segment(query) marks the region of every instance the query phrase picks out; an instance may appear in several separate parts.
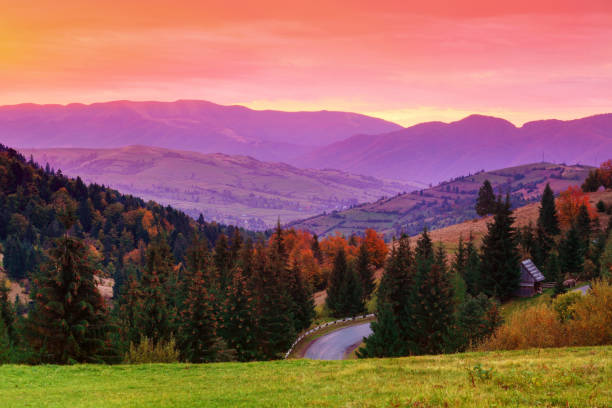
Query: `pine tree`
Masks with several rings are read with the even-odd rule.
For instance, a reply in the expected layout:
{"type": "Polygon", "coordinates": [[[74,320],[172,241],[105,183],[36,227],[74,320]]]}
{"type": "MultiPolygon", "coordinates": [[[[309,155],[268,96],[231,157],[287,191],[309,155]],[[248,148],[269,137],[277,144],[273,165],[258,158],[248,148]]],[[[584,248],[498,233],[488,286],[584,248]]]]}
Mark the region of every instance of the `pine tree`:
{"type": "Polygon", "coordinates": [[[465,350],[471,345],[475,345],[479,343],[492,333],[501,322],[501,318],[499,314],[499,309],[494,300],[487,298],[483,293],[475,297],[468,295],[463,303],[459,307],[457,311],[457,341],[456,348],[461,351],[465,350]]]}
{"type": "Polygon", "coordinates": [[[542,196],[537,225],[543,229],[545,233],[551,236],[557,235],[560,233],[558,217],[555,203],[554,194],[548,182],[542,196]]]}
{"type": "Polygon", "coordinates": [[[222,319],[222,327],[220,327],[220,333],[223,337],[231,349],[235,350],[238,361],[250,361],[256,359],[258,355],[256,338],[257,330],[257,321],[254,311],[254,303],[247,279],[239,266],[232,275],[232,283],[227,289],[222,319]]]}
{"type": "Polygon", "coordinates": [[[418,264],[424,262],[429,262],[433,261],[433,254],[434,256],[432,240],[429,236],[427,228],[424,228],[422,233],[417,242],[417,245],[415,251],[415,260],[418,264]]]}
{"type": "Polygon", "coordinates": [[[34,293],[34,308],[28,318],[28,336],[32,348],[40,353],[43,362],[66,364],[74,362],[101,362],[116,357],[109,346],[109,335],[112,328],[110,324],[104,300],[97,289],[95,281],[95,270],[89,258],[88,250],[82,242],[66,235],[56,241],[56,246],[49,251],[49,260],[42,268],[40,277],[37,281],[37,289],[34,293]]]}
{"type": "Polygon", "coordinates": [[[559,249],[561,269],[563,271],[571,276],[576,277],[580,275],[583,271],[584,259],[585,258],[583,241],[579,234],[577,225],[573,224],[559,244],[559,249]]]}
{"type": "Polygon", "coordinates": [[[414,296],[412,316],[410,320],[410,324],[405,326],[407,337],[406,345],[410,354],[439,354],[450,350],[453,341],[452,334],[454,319],[454,303],[452,289],[449,275],[438,262],[429,263],[423,262],[418,265],[414,296]]]}
{"type": "Polygon", "coordinates": [[[502,300],[508,299],[518,287],[520,278],[519,256],[517,247],[515,230],[512,226],[514,221],[510,207],[509,195],[503,205],[500,201],[493,223],[488,224],[488,230],[483,240],[481,259],[481,279],[483,292],[489,296],[494,296],[502,300]]]}
{"type": "Polygon", "coordinates": [[[496,212],[496,206],[497,204],[494,192],[491,184],[489,180],[485,180],[483,184],[479,190],[476,205],[476,211],[478,215],[482,216],[496,212]]]}
{"type": "Polygon", "coordinates": [[[343,298],[344,294],[344,290],[345,280],[348,273],[348,266],[344,249],[340,249],[335,257],[333,267],[329,279],[327,290],[326,304],[333,316],[344,317],[340,315],[344,312],[346,299],[343,298]]]}
{"type": "Polygon", "coordinates": [[[581,187],[583,192],[593,192],[597,191],[602,184],[601,174],[599,169],[589,170],[589,174],[585,180],[581,187]]]}
{"type": "Polygon", "coordinates": [[[229,246],[227,238],[225,234],[221,234],[218,238],[216,243],[213,257],[213,261],[216,267],[216,272],[218,275],[221,293],[224,293],[231,280],[231,258],[229,246]]]}
{"type": "Polygon", "coordinates": [[[187,284],[187,295],[181,315],[179,330],[179,344],[183,358],[187,361],[194,363],[212,362],[216,360],[219,346],[219,338],[217,335],[217,321],[212,306],[213,300],[207,290],[203,271],[199,269],[191,272],[189,281],[187,284]]]}
{"type": "Polygon", "coordinates": [[[315,316],[315,306],[312,291],[307,285],[304,279],[297,263],[294,263],[289,275],[289,292],[293,301],[293,311],[295,330],[298,333],[308,328],[311,324],[315,316]]]}
{"type": "Polygon", "coordinates": [[[147,249],[145,266],[139,286],[139,293],[141,298],[138,304],[140,308],[137,312],[135,318],[135,328],[141,337],[146,337],[155,343],[169,341],[175,332],[175,324],[177,309],[173,297],[177,295],[178,290],[174,284],[173,273],[173,256],[166,241],[163,237],[159,236],[150,243],[147,249]]]}
{"type": "Polygon", "coordinates": [[[415,271],[414,268],[414,261],[408,236],[403,235],[394,247],[387,261],[384,271],[378,290],[378,296],[377,300],[378,304],[377,313],[381,312],[381,308],[386,304],[389,306],[399,325],[406,318],[407,307],[407,303],[410,299],[413,288],[415,271]]]}
{"type": "Polygon", "coordinates": [[[560,265],[559,258],[555,252],[551,252],[548,257],[545,268],[544,272],[547,279],[549,281],[555,282],[554,291],[554,296],[565,293],[567,288],[563,285],[564,277],[561,271],[561,267],[560,265]]]}
{"type": "Polygon", "coordinates": [[[366,302],[371,296],[374,290],[375,286],[374,272],[370,262],[369,255],[366,247],[363,243],[359,248],[357,258],[355,264],[355,268],[358,275],[360,279],[363,292],[363,301],[366,302]]]}
{"type": "Polygon", "coordinates": [[[364,346],[357,351],[357,357],[362,358],[398,357],[406,355],[405,344],[402,339],[399,325],[389,304],[382,304],[378,309],[376,321],[371,323],[372,334],[364,339],[364,346]]]}
{"type": "Polygon", "coordinates": [[[318,237],[315,233],[312,239],[311,249],[315,258],[319,263],[320,265],[323,261],[323,256],[320,247],[318,237]]]}
{"type": "Polygon", "coordinates": [[[466,286],[466,291],[473,296],[475,296],[481,292],[481,265],[479,253],[474,244],[471,237],[466,247],[466,262],[465,271],[463,276],[466,286]]]}
{"type": "Polygon", "coordinates": [[[253,294],[255,299],[255,311],[257,318],[257,332],[256,334],[258,359],[271,359],[278,358],[288,349],[296,335],[292,311],[293,303],[288,293],[286,282],[282,280],[284,272],[282,263],[287,260],[282,255],[282,242],[278,242],[269,249],[270,254],[267,256],[265,248],[260,244],[255,250],[256,256],[254,260],[252,279],[253,294]]]}

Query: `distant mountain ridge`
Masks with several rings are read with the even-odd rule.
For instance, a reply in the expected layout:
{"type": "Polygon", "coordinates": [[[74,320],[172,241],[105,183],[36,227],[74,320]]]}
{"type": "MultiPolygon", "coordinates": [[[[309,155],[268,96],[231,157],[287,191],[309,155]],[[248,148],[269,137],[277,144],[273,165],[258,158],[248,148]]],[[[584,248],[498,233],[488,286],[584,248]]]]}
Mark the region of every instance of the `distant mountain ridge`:
{"type": "Polygon", "coordinates": [[[23,154],[44,165],[48,164],[70,176],[79,176],[86,181],[108,185],[121,191],[178,208],[195,217],[203,213],[206,219],[245,227],[254,230],[262,230],[272,227],[279,218],[285,223],[323,212],[344,209],[362,202],[372,201],[384,196],[389,196],[405,191],[411,191],[421,186],[406,183],[386,181],[367,176],[359,176],[336,170],[301,169],[282,163],[262,162],[247,156],[199,153],[144,146],[130,146],[116,149],[19,149],[23,154]]]}
{"type": "Polygon", "coordinates": [[[435,122],[423,123],[400,130],[377,135],[356,135],[305,154],[296,161],[299,165],[317,168],[331,162],[335,167],[346,171],[386,178],[413,180],[430,183],[436,183],[461,174],[473,173],[482,169],[490,170],[544,160],[558,162],[589,164],[597,165],[612,153],[612,114],[603,114],[580,119],[567,121],[549,120],[530,122],[518,127],[503,119],[479,115],[472,115],[458,121],[449,123],[435,122]]]}
{"type": "Polygon", "coordinates": [[[380,119],[354,113],[326,111],[310,112],[286,112],[269,110],[259,111],[240,106],[224,106],[205,101],[191,100],[179,100],[174,102],[145,102],[117,101],[91,104],[47,105],[26,104],[6,106],[0,106],[0,142],[23,148],[73,147],[90,148],[114,148],[130,145],[144,145],[195,151],[206,153],[247,154],[261,160],[287,162],[289,158],[309,151],[313,148],[341,140],[358,133],[381,133],[402,129],[399,125],[380,119]]]}

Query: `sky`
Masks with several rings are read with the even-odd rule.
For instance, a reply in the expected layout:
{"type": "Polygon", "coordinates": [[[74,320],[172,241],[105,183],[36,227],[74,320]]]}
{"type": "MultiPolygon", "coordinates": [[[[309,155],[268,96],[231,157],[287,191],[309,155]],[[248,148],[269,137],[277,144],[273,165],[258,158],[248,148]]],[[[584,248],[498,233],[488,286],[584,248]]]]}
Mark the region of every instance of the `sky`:
{"type": "Polygon", "coordinates": [[[502,117],[518,125],[531,120],[549,118],[570,119],[612,111],[612,0],[515,0],[511,2],[483,1],[383,1],[338,0],[246,1],[144,1],[0,0],[0,103],[89,103],[121,99],[154,100],[202,99],[222,104],[239,104],[258,109],[299,110],[339,110],[359,112],[387,119],[405,126],[429,120],[453,121],[475,112],[502,117]]]}

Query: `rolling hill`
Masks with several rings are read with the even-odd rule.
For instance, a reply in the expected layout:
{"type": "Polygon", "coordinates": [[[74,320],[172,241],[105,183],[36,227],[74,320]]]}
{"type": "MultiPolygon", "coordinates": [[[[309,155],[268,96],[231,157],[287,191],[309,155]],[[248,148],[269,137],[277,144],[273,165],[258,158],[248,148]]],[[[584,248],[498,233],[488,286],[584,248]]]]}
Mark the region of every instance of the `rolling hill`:
{"type": "Polygon", "coordinates": [[[281,163],[262,162],[247,156],[231,156],[223,154],[205,154],[141,146],[130,146],[118,149],[20,149],[27,156],[33,155],[35,161],[42,164],[46,163],[70,176],[81,176],[85,181],[108,185],[121,191],[178,208],[195,217],[202,213],[206,219],[241,226],[255,230],[262,230],[273,226],[279,217],[283,223],[328,211],[344,209],[356,204],[415,189],[419,187],[405,183],[384,181],[370,177],[353,175],[337,170],[312,170],[300,169],[281,163]]]}
{"type": "Polygon", "coordinates": [[[137,144],[195,151],[206,153],[247,154],[262,160],[286,161],[291,157],[304,153],[315,147],[338,141],[359,133],[382,133],[402,129],[399,125],[379,119],[354,113],[325,111],[306,112],[257,111],[241,106],[224,106],[204,101],[181,100],[174,102],[142,102],[120,101],[93,104],[47,105],[25,104],[0,107],[0,142],[15,147],[39,148],[60,147],[113,148],[137,144]]]}
{"type": "Polygon", "coordinates": [[[408,128],[379,135],[356,135],[305,154],[296,161],[299,165],[316,168],[334,163],[332,167],[355,173],[402,180],[416,180],[427,183],[437,183],[458,175],[519,165],[545,160],[555,162],[577,163],[599,165],[612,150],[612,114],[604,114],[570,121],[548,120],[529,122],[518,128],[504,119],[475,115],[453,123],[432,122],[416,125],[408,128]]]}
{"type": "Polygon", "coordinates": [[[589,166],[571,166],[546,163],[537,163],[487,172],[482,172],[448,181],[428,189],[407,193],[365,204],[343,211],[337,211],[317,216],[290,224],[294,228],[307,230],[322,236],[337,233],[348,235],[353,234],[362,234],[368,228],[373,228],[384,234],[387,239],[405,232],[410,235],[418,234],[426,225],[432,230],[463,222],[477,217],[474,208],[478,190],[486,178],[490,180],[496,192],[510,192],[513,206],[518,207],[537,201],[546,183],[550,183],[553,190],[557,193],[571,185],[581,184],[588,174],[589,166]]]}

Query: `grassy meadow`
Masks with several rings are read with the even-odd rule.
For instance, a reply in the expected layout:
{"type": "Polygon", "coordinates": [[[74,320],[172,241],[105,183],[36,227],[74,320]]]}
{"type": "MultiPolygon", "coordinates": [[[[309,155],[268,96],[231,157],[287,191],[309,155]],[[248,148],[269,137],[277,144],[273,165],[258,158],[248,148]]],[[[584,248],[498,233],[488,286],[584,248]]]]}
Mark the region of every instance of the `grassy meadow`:
{"type": "Polygon", "coordinates": [[[610,407],[612,403],[612,346],[583,348],[539,349],[523,351],[476,353],[391,359],[356,360],[329,362],[323,361],[295,360],[253,363],[223,363],[200,365],[177,364],[127,365],[112,366],[92,365],[58,366],[0,366],[0,406],[5,407],[246,407],[438,407],[499,407],[503,406],[522,407],[533,406],[610,407]]]}

